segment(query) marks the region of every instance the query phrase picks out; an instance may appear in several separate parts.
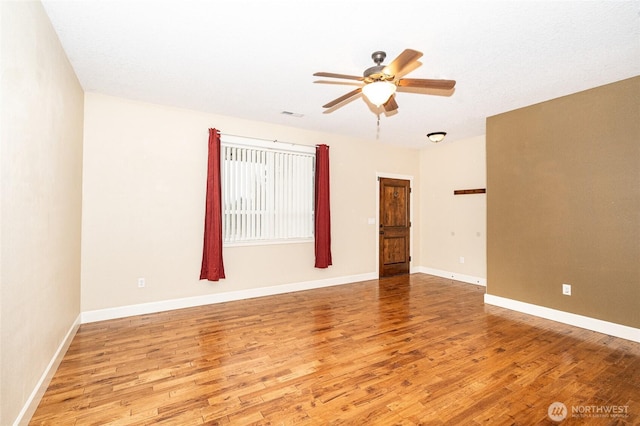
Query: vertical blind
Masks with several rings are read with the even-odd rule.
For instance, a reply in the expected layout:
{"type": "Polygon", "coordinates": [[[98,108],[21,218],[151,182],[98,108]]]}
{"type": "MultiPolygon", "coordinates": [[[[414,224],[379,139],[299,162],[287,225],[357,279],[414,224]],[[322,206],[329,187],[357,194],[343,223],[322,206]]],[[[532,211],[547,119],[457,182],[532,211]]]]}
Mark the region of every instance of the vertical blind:
{"type": "Polygon", "coordinates": [[[313,238],[314,224],[314,177],[315,153],[301,152],[227,143],[223,139],[222,149],[223,237],[224,243],[253,242],[275,240],[307,239],[313,238]]]}

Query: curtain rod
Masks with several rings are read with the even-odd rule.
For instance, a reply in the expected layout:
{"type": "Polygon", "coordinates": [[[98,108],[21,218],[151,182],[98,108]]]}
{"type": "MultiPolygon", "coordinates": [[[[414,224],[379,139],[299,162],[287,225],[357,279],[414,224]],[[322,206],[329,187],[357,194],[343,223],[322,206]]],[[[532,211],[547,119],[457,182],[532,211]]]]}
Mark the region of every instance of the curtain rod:
{"type": "Polygon", "coordinates": [[[255,140],[269,142],[274,142],[297,146],[311,147],[319,145],[320,144],[312,145],[308,145],[290,142],[282,141],[275,139],[258,138],[254,137],[250,137],[225,133],[218,131],[218,133],[222,136],[228,136],[255,140]]]}

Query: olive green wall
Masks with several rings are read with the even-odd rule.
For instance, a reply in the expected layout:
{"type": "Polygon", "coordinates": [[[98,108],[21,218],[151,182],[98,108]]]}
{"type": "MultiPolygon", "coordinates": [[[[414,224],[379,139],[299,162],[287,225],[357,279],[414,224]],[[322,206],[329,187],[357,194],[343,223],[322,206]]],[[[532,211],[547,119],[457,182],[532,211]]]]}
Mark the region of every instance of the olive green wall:
{"type": "Polygon", "coordinates": [[[487,294],[493,295],[633,327],[640,327],[640,76],[487,118],[487,294]],[[562,283],[572,284],[572,296],[563,296],[562,283]]]}

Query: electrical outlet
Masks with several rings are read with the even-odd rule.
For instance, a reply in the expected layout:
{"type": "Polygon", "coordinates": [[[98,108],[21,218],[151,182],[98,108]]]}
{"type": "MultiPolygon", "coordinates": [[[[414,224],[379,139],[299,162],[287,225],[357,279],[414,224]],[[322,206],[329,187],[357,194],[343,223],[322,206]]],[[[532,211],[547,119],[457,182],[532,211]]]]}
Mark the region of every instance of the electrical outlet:
{"type": "Polygon", "coordinates": [[[137,284],[138,282],[138,288],[144,288],[146,284],[145,282],[145,278],[138,278],[137,284]]]}
{"type": "Polygon", "coordinates": [[[464,264],[465,262],[465,258],[461,256],[460,258],[459,256],[459,263],[464,264]]]}
{"type": "Polygon", "coordinates": [[[571,294],[571,285],[569,284],[562,284],[562,294],[570,296],[571,294]]]}

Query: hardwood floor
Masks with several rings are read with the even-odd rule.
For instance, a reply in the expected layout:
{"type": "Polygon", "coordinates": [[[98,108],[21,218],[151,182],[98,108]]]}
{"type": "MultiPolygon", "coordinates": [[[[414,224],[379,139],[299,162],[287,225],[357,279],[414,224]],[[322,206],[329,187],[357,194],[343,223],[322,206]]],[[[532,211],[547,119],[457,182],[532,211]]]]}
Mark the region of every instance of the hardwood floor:
{"type": "Polygon", "coordinates": [[[87,324],[81,326],[30,423],[58,425],[231,424],[382,424],[512,425],[553,424],[546,413],[550,404],[557,401],[565,404],[569,414],[563,424],[640,424],[640,344],[483,304],[484,288],[421,274],[417,274],[287,294],[87,324]],[[626,410],[625,417],[611,417],[612,405],[616,411],[626,410]]]}

